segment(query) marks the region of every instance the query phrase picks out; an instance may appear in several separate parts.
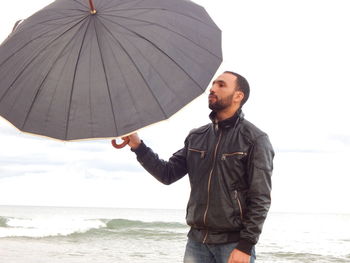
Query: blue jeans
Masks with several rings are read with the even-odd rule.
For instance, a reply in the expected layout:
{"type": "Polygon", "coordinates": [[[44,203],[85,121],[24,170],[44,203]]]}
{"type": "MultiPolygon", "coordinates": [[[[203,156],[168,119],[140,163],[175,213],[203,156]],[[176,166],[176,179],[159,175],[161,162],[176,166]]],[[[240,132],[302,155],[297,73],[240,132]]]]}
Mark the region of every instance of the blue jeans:
{"type": "MultiPolygon", "coordinates": [[[[237,245],[239,243],[215,244],[205,244],[188,239],[185,252],[184,259],[184,263],[227,263],[230,255],[233,250],[237,245]]],[[[253,246],[250,259],[250,263],[255,263],[255,250],[253,246]]]]}

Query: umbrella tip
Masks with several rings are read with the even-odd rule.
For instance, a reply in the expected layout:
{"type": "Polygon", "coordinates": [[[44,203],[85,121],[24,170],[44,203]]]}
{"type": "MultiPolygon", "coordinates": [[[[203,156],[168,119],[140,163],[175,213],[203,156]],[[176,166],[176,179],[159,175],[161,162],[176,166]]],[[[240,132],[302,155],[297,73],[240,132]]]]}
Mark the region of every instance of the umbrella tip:
{"type": "Polygon", "coordinates": [[[94,6],[93,0],[89,0],[90,9],[90,13],[93,15],[97,13],[97,12],[94,6]]]}

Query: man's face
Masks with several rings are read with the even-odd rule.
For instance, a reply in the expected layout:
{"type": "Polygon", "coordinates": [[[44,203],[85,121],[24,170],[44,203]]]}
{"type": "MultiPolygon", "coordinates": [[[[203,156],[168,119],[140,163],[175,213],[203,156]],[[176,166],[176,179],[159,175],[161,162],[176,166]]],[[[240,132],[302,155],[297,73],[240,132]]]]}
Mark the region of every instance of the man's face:
{"type": "Polygon", "coordinates": [[[212,110],[217,112],[233,106],[236,102],[237,103],[235,99],[237,94],[236,93],[241,91],[236,91],[236,83],[237,77],[232,74],[228,73],[223,73],[214,80],[212,84],[208,98],[209,108],[212,110]]]}

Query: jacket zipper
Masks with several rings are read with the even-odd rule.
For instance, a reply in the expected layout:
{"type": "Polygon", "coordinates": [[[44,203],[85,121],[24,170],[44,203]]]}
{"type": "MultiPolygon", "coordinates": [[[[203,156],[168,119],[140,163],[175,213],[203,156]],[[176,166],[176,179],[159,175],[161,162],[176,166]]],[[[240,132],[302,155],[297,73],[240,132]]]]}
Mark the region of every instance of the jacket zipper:
{"type": "Polygon", "coordinates": [[[200,153],[201,155],[202,160],[205,156],[205,151],[193,149],[194,148],[190,148],[187,150],[194,152],[200,153]]]}
{"type": "Polygon", "coordinates": [[[223,154],[221,160],[223,160],[223,161],[227,159],[225,158],[229,156],[240,155],[244,155],[244,156],[248,154],[244,152],[233,152],[235,153],[223,154]]]}
{"type": "MultiPolygon", "coordinates": [[[[216,157],[219,144],[221,140],[222,135],[222,131],[220,131],[219,138],[215,147],[213,158],[213,165],[209,175],[208,185],[207,192],[208,195],[207,200],[207,204],[205,212],[203,218],[204,225],[206,225],[206,220],[209,207],[210,195],[210,191],[211,181],[215,165],[216,161],[216,157]]],[[[206,233],[206,234],[203,240],[203,243],[205,243],[208,235],[208,229],[206,233]]]]}
{"type": "Polygon", "coordinates": [[[242,221],[243,219],[243,212],[241,202],[239,198],[238,197],[238,193],[236,189],[234,192],[235,201],[236,200],[237,202],[239,207],[240,213],[240,217],[242,221]]]}

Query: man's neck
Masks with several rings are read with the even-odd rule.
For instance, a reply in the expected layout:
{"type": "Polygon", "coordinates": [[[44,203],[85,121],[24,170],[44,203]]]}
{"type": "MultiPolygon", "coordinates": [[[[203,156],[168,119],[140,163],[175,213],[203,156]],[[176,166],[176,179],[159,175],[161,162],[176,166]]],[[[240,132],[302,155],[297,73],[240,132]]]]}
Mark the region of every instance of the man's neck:
{"type": "Polygon", "coordinates": [[[239,107],[235,107],[233,108],[225,109],[218,112],[216,112],[216,118],[218,121],[222,121],[231,117],[238,111],[239,107]]]}

